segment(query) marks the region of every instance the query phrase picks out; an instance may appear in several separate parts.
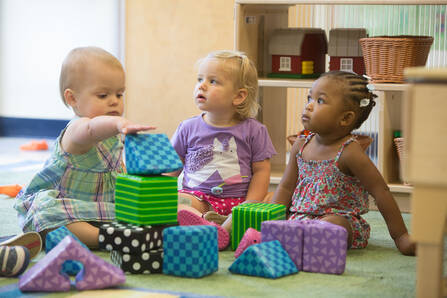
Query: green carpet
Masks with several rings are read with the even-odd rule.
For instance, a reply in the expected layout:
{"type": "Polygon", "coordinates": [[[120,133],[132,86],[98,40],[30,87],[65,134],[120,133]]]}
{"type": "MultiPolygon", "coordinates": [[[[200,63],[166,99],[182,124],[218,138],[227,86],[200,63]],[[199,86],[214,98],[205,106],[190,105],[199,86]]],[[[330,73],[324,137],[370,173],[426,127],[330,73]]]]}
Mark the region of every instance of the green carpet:
{"type": "MultiPolygon", "coordinates": [[[[198,279],[185,278],[163,275],[127,275],[125,287],[159,290],[207,295],[241,297],[386,297],[413,297],[415,292],[415,274],[416,258],[404,256],[399,253],[389,235],[384,221],[380,213],[371,210],[365,217],[372,227],[370,242],[366,249],[348,251],[346,269],[343,275],[334,275],[302,272],[274,280],[232,274],[227,270],[234,260],[233,251],[228,250],[219,253],[219,270],[212,275],[198,279]]],[[[12,207],[13,200],[0,195],[0,236],[20,233],[15,212],[12,207]]],[[[32,173],[15,173],[11,175],[0,173],[0,185],[12,183],[26,183],[31,177],[32,173]]],[[[17,284],[18,279],[8,278],[0,278],[0,297],[5,286],[17,284]]],[[[44,294],[49,297],[63,297],[73,295],[76,291],[65,293],[44,294]]],[[[410,227],[410,214],[403,214],[407,227],[410,227]]],[[[95,252],[103,258],[109,260],[108,254],[104,252],[95,252]]]]}

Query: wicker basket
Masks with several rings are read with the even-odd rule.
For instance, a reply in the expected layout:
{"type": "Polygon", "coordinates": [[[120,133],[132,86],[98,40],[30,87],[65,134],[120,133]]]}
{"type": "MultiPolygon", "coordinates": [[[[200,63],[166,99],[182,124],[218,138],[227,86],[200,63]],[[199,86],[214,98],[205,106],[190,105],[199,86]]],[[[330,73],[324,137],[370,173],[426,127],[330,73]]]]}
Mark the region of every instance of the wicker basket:
{"type": "Polygon", "coordinates": [[[403,72],[405,67],[421,66],[425,66],[426,61],[433,41],[433,37],[427,36],[380,36],[376,37],[362,38],[359,41],[362,48],[366,71],[366,74],[371,77],[372,83],[403,83],[404,79],[403,72]]]}
{"type": "Polygon", "coordinates": [[[407,182],[403,180],[405,179],[402,178],[403,169],[402,171],[403,165],[406,161],[407,156],[404,145],[404,138],[400,137],[396,138],[394,138],[394,141],[398,155],[399,159],[400,167],[399,166],[401,180],[402,180],[405,185],[411,185],[407,182]]]}

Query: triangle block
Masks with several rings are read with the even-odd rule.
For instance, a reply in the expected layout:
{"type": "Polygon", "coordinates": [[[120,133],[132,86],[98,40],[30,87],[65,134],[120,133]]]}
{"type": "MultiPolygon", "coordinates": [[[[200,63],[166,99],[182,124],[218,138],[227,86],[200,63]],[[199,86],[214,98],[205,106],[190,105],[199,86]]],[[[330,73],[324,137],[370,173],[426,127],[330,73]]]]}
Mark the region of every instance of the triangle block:
{"type": "Polygon", "coordinates": [[[77,290],[86,290],[101,289],[115,286],[125,282],[125,276],[122,270],[108,263],[85,248],[70,236],[67,236],[44,257],[30,269],[20,276],[19,283],[19,287],[21,291],[36,291],[43,292],[66,291],[70,291],[71,283],[69,277],[61,271],[62,266],[66,260],[74,260],[82,263],[83,268],[76,276],[75,286],[77,290]],[[92,267],[98,270],[93,274],[92,267]]]}
{"type": "Polygon", "coordinates": [[[229,271],[233,273],[247,275],[263,277],[275,279],[287,275],[299,272],[297,268],[281,245],[279,241],[276,240],[252,245],[247,248],[235,261],[229,268],[229,271]]]}

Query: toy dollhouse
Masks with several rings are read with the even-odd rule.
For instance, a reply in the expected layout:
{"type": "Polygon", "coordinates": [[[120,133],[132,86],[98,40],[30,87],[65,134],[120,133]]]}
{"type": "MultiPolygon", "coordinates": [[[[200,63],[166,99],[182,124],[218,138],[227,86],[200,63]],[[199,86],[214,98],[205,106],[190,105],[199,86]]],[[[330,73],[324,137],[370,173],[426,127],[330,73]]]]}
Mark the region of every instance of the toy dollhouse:
{"type": "Polygon", "coordinates": [[[271,57],[271,63],[272,67],[271,72],[266,76],[280,78],[314,78],[325,72],[325,55],[327,52],[327,40],[324,30],[317,28],[289,28],[285,29],[278,29],[273,32],[269,41],[269,54],[271,57]]]}
{"type": "Polygon", "coordinates": [[[329,33],[329,39],[328,54],[330,57],[329,70],[338,70],[354,72],[361,75],[365,74],[365,66],[360,44],[358,39],[367,37],[366,29],[362,28],[337,28],[335,29],[331,29],[329,33]]]}

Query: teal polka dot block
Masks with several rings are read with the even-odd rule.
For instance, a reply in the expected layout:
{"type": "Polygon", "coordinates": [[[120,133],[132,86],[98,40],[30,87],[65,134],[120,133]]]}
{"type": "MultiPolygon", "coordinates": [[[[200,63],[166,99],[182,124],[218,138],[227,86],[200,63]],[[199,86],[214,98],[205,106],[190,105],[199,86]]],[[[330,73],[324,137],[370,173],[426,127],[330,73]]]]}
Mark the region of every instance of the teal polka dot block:
{"type": "Polygon", "coordinates": [[[125,140],[125,153],[126,169],[129,174],[142,175],[158,175],[162,173],[172,172],[182,168],[183,164],[169,140],[166,134],[127,134],[125,140]]]}
{"type": "MultiPolygon", "coordinates": [[[[80,241],[75,235],[64,226],[59,228],[48,233],[45,240],[45,252],[47,253],[55,247],[67,236],[71,236],[75,240],[81,244],[81,246],[88,250],[89,250],[87,246],[80,241]]],[[[76,275],[83,267],[82,263],[72,260],[68,260],[63,263],[62,267],[61,272],[68,275],[76,275]]]]}
{"type": "Polygon", "coordinates": [[[283,248],[278,240],[266,242],[249,246],[235,261],[228,270],[233,273],[245,275],[256,276],[275,279],[287,275],[293,274],[299,271],[287,253],[283,248]]]}
{"type": "Polygon", "coordinates": [[[218,253],[217,228],[213,226],[198,225],[196,226],[180,226],[170,227],[163,230],[163,247],[164,251],[163,268],[163,273],[171,275],[198,278],[211,274],[218,270],[218,253]]]}

